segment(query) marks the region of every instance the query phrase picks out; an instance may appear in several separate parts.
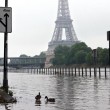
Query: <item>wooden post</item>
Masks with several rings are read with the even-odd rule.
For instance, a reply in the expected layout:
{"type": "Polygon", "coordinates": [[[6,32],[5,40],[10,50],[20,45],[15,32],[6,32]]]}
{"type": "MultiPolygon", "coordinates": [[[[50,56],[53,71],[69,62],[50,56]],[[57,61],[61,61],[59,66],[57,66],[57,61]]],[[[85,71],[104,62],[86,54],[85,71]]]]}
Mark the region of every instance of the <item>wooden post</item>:
{"type": "Polygon", "coordinates": [[[66,72],[65,71],[65,66],[64,69],[64,76],[66,72]]]}
{"type": "Polygon", "coordinates": [[[96,78],[96,67],[94,67],[94,75],[96,78]]]}
{"type": "Polygon", "coordinates": [[[71,73],[73,77],[73,68],[71,68],[71,73]]]}
{"type": "Polygon", "coordinates": [[[60,76],[61,74],[61,67],[60,69],[60,76]]]}
{"type": "Polygon", "coordinates": [[[78,68],[79,72],[79,77],[80,75],[80,67],[78,68]]]}
{"type": "Polygon", "coordinates": [[[54,73],[55,71],[55,76],[56,74],[56,67],[54,73]]]}
{"type": "Polygon", "coordinates": [[[106,77],[106,66],[105,68],[105,79],[106,77]]]}
{"type": "Polygon", "coordinates": [[[85,66],[85,74],[87,77],[87,68],[85,66]]]}
{"type": "Polygon", "coordinates": [[[49,68],[47,70],[49,75],[49,68]]]}
{"type": "Polygon", "coordinates": [[[90,68],[90,78],[91,76],[91,66],[90,68]]]}
{"type": "Polygon", "coordinates": [[[100,68],[99,66],[99,77],[101,77],[100,68]]]}
{"type": "Polygon", "coordinates": [[[75,77],[76,75],[76,66],[75,68],[75,77]]]}
{"type": "Polygon", "coordinates": [[[52,75],[50,74],[51,72],[51,68],[49,68],[49,75],[52,75]]]}
{"type": "Polygon", "coordinates": [[[32,72],[32,67],[31,69],[31,74],[32,72]]]}
{"type": "Polygon", "coordinates": [[[34,69],[34,75],[35,73],[35,67],[34,69]]]}
{"type": "Polygon", "coordinates": [[[67,75],[66,68],[65,69],[65,75],[67,75]]]}
{"type": "Polygon", "coordinates": [[[68,68],[68,73],[70,76],[70,68],[68,68]]]}
{"type": "Polygon", "coordinates": [[[37,74],[38,72],[38,67],[37,69],[37,74]]]}
{"type": "Polygon", "coordinates": [[[52,68],[52,72],[54,76],[54,68],[52,68]]]}
{"type": "Polygon", "coordinates": [[[82,77],[83,75],[83,66],[82,68],[82,77]]]}

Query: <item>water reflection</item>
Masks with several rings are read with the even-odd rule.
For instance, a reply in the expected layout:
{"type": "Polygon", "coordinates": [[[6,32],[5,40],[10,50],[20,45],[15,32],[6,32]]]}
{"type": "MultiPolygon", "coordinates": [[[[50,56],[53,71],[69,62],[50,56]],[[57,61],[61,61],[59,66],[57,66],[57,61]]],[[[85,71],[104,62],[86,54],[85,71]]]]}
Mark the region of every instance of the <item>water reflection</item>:
{"type": "Polygon", "coordinates": [[[67,77],[61,76],[56,79],[58,79],[57,82],[56,86],[57,90],[58,105],[59,106],[62,108],[68,109],[68,107],[73,108],[74,108],[74,105],[71,103],[74,103],[74,100],[72,100],[76,97],[74,97],[75,89],[74,88],[76,87],[74,87],[76,83],[77,86],[76,82],[73,77],[67,77]],[[74,84],[73,82],[74,79],[74,84]]]}
{"type": "Polygon", "coordinates": [[[9,108],[8,104],[5,104],[5,110],[10,110],[12,109],[9,109],[9,108]]]}
{"type": "Polygon", "coordinates": [[[5,110],[12,110],[13,105],[11,104],[6,103],[4,104],[3,104],[5,108],[5,110]]]}
{"type": "Polygon", "coordinates": [[[35,101],[35,106],[41,106],[41,101],[35,101]]]}

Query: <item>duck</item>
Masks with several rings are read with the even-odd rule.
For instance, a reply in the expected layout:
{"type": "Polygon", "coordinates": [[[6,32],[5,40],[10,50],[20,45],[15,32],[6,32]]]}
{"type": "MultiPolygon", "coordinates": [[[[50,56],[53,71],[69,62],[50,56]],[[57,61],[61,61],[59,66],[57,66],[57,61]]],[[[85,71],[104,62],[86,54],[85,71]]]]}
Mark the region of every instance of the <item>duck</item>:
{"type": "Polygon", "coordinates": [[[46,95],[45,98],[48,103],[49,102],[55,102],[55,98],[48,98],[46,95]]]}
{"type": "Polygon", "coordinates": [[[41,98],[40,91],[39,94],[35,97],[36,101],[40,101],[41,98]]]}

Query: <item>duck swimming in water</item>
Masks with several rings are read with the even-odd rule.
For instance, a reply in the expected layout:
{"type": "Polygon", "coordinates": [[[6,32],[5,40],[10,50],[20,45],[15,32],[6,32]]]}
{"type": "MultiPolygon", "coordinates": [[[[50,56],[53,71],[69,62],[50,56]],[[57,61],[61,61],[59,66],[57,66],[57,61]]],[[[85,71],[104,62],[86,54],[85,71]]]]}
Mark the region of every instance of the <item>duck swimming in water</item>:
{"type": "Polygon", "coordinates": [[[55,98],[48,98],[46,95],[45,98],[48,103],[49,102],[55,102],[55,98]]]}
{"type": "Polygon", "coordinates": [[[40,101],[41,98],[40,91],[39,94],[35,97],[36,101],[40,101]]]}

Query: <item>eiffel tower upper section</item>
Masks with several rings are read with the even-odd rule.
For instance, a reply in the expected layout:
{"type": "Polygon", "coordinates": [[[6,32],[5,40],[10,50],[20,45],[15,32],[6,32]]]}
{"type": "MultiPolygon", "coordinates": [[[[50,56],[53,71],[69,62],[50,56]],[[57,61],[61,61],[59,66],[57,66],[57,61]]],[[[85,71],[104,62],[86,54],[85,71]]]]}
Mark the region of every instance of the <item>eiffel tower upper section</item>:
{"type": "Polygon", "coordinates": [[[56,47],[59,45],[62,45],[71,46],[76,43],[79,42],[74,29],[72,24],[72,20],[70,16],[69,6],[68,4],[68,0],[59,0],[58,6],[57,19],[55,22],[56,23],[52,39],[51,40],[48,45],[48,51],[53,51],[55,48],[56,47]],[[66,40],[64,40],[62,39],[63,33],[63,28],[65,31],[66,40]]]}

